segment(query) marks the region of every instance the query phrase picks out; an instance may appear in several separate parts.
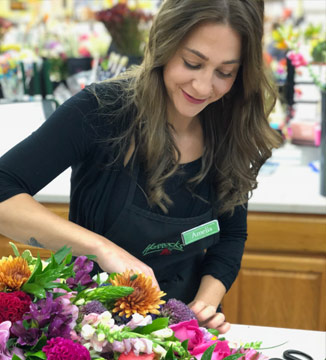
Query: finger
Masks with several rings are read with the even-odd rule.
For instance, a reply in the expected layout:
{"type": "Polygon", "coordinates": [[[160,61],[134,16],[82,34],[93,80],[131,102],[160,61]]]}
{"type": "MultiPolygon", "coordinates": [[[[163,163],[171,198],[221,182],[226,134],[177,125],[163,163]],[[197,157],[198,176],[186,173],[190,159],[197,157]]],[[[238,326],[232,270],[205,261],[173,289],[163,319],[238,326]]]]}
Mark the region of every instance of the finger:
{"type": "MultiPolygon", "coordinates": [[[[209,305],[205,307],[200,311],[201,312],[195,313],[198,321],[201,323],[204,323],[212,319],[217,315],[216,313],[216,309],[214,306],[210,305],[209,305]]],[[[224,321],[223,319],[222,323],[224,321]]]]}
{"type": "Polygon", "coordinates": [[[220,334],[224,334],[228,331],[230,330],[231,326],[231,324],[227,322],[224,322],[222,325],[217,328],[217,330],[218,330],[220,334]]]}
{"type": "Polygon", "coordinates": [[[196,300],[192,301],[192,302],[188,304],[188,307],[194,312],[196,316],[207,306],[204,302],[200,301],[195,301],[196,300]]]}
{"type": "Polygon", "coordinates": [[[212,328],[217,329],[222,326],[225,322],[225,318],[224,314],[220,313],[215,313],[215,314],[211,316],[212,317],[205,319],[207,320],[203,322],[203,325],[208,328],[212,328]]]}

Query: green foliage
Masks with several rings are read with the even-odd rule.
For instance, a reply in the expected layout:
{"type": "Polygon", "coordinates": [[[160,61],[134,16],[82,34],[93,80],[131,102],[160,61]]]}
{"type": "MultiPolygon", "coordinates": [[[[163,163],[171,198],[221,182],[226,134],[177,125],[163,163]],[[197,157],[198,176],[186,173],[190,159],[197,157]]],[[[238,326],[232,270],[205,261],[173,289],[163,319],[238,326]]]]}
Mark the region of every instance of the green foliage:
{"type": "Polygon", "coordinates": [[[245,355],[243,354],[239,354],[239,353],[237,354],[230,355],[227,357],[223,359],[226,360],[236,360],[240,358],[245,358],[245,355]]]}
{"type": "Polygon", "coordinates": [[[94,300],[97,300],[104,304],[107,304],[120,298],[130,294],[135,290],[131,287],[121,286],[105,286],[91,289],[86,289],[80,292],[73,301],[73,303],[77,303],[81,298],[86,302],[94,300]]]}
{"type": "Polygon", "coordinates": [[[143,327],[139,327],[134,330],[134,332],[136,332],[140,334],[149,334],[155,331],[163,329],[168,327],[168,318],[158,318],[154,320],[153,321],[153,322],[143,327]]]}
{"type": "Polygon", "coordinates": [[[63,283],[55,282],[58,279],[66,279],[74,275],[73,268],[73,263],[68,265],[71,261],[72,258],[71,249],[65,246],[54,254],[51,254],[51,258],[48,260],[48,264],[43,270],[43,265],[39,255],[38,255],[34,270],[32,274],[26,283],[22,286],[21,290],[27,293],[32,294],[37,298],[41,299],[46,297],[46,291],[56,288],[62,288],[67,291],[71,291],[69,287],[63,283]]]}
{"type": "Polygon", "coordinates": [[[219,331],[218,330],[209,328],[210,329],[207,329],[208,332],[217,337],[218,337],[219,333],[219,331]]]}
{"type": "Polygon", "coordinates": [[[216,343],[207,348],[203,354],[204,355],[200,358],[203,360],[210,360],[212,356],[214,350],[217,344],[216,343]]]}
{"type": "Polygon", "coordinates": [[[21,257],[25,259],[27,261],[28,265],[35,265],[35,264],[37,261],[37,259],[33,257],[31,251],[29,250],[24,250],[22,254],[20,254],[18,249],[14,243],[10,242],[9,243],[13,250],[15,256],[17,257],[21,257]]]}

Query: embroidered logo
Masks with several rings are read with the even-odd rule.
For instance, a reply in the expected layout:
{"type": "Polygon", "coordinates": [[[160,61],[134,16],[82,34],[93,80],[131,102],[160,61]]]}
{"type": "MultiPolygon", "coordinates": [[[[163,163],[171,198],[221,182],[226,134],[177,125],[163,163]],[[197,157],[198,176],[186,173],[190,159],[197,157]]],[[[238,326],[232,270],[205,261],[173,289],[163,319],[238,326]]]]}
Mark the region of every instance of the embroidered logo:
{"type": "Polygon", "coordinates": [[[143,256],[145,256],[153,253],[160,252],[160,255],[169,255],[174,251],[184,251],[184,246],[181,241],[178,240],[176,243],[158,243],[160,244],[154,243],[150,244],[142,251],[143,256]]]}

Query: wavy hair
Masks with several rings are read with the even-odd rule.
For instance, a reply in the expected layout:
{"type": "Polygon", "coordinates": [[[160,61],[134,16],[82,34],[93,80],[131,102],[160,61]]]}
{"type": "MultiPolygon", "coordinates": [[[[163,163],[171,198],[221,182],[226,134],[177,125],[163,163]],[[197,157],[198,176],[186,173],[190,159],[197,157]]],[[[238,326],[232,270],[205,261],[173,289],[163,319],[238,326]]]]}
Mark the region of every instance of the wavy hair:
{"type": "Polygon", "coordinates": [[[163,79],[163,68],[173,56],[187,34],[196,26],[205,22],[211,22],[228,25],[241,36],[242,62],[235,81],[230,91],[221,99],[207,106],[200,114],[204,135],[204,150],[201,169],[195,177],[189,180],[189,185],[192,189],[208,175],[216,191],[219,208],[219,213],[233,212],[235,206],[246,203],[252,192],[257,186],[257,175],[260,168],[271,155],[272,148],[280,146],[281,138],[269,125],[267,118],[275,104],[275,92],[268,79],[264,68],[262,42],[263,34],[264,0],[165,0],[161,6],[153,21],[143,61],[140,66],[132,68],[117,79],[110,80],[123,88],[122,94],[123,104],[117,112],[124,113],[131,108],[136,109],[134,118],[128,128],[115,138],[108,140],[118,148],[120,154],[126,154],[132,141],[135,145],[134,153],[141,158],[145,166],[147,177],[147,192],[149,205],[158,205],[165,213],[172,201],[164,190],[164,181],[178,171],[179,152],[174,142],[167,118],[167,94],[163,79]]]}

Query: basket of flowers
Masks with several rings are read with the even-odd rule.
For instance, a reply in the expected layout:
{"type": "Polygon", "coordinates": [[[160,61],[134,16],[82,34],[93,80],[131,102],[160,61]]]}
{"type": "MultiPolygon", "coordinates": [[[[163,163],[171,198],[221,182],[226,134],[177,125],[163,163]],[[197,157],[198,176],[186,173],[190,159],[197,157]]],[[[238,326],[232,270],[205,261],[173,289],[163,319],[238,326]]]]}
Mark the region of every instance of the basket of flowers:
{"type": "Polygon", "coordinates": [[[129,271],[113,274],[101,273],[94,277],[89,276],[94,264],[92,256],[79,256],[73,262],[70,249],[64,247],[54,254],[46,261],[33,257],[29,251],[25,251],[20,255],[16,247],[12,244],[15,256],[0,259],[0,359],[29,360],[46,359],[50,360],[131,359],[163,359],[167,360],[186,359],[218,360],[223,359],[233,360],[240,359],[267,359],[257,350],[261,343],[252,343],[249,347],[232,348],[227,341],[221,338],[216,330],[200,327],[193,313],[186,304],[176,299],[164,300],[165,293],[152,286],[151,277],[129,271]]]}

